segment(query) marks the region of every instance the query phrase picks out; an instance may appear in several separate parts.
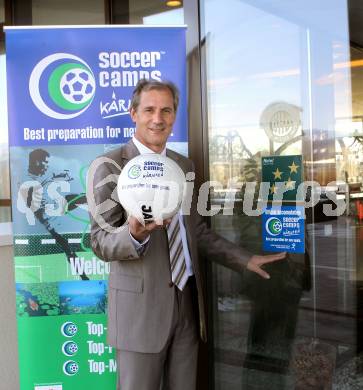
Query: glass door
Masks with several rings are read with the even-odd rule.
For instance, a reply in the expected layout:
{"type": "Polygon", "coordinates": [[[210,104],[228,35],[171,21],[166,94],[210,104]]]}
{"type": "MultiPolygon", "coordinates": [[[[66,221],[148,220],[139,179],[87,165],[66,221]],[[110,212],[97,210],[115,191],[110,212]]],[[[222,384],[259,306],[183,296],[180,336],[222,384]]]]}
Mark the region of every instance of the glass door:
{"type": "Polygon", "coordinates": [[[271,275],[271,280],[264,280],[248,271],[242,275],[216,264],[212,266],[214,381],[215,389],[277,389],[357,389],[363,386],[362,292],[363,288],[363,130],[362,126],[363,102],[362,68],[363,64],[363,12],[357,1],[335,0],[312,1],[228,0],[222,3],[216,0],[202,0],[201,5],[201,19],[204,60],[209,153],[208,162],[210,179],[214,186],[211,196],[212,208],[217,211],[211,219],[212,228],[226,238],[256,254],[268,253],[287,248],[287,260],[264,267],[271,275]],[[288,217],[277,222],[269,217],[275,212],[267,211],[273,200],[281,200],[276,203],[280,214],[288,217]],[[298,231],[287,228],[296,222],[297,209],[302,212],[296,241],[289,239],[298,231]]]}

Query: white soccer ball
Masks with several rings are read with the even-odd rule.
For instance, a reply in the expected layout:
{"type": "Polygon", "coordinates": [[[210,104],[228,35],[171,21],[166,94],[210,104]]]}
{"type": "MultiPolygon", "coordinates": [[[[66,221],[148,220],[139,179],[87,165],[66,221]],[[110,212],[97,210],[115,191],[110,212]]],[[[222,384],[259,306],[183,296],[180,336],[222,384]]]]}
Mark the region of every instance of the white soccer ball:
{"type": "Polygon", "coordinates": [[[183,198],[184,187],[186,181],[184,173],[180,167],[171,159],[158,154],[143,154],[134,158],[127,163],[122,170],[118,180],[117,191],[118,197],[121,204],[129,215],[136,217],[140,222],[149,221],[160,221],[173,217],[180,209],[183,198]]]}
{"type": "Polygon", "coordinates": [[[73,104],[83,104],[89,101],[93,97],[95,89],[95,81],[92,75],[88,70],[81,68],[72,68],[65,73],[62,77],[60,81],[60,89],[63,97],[69,102],[73,104]]]}

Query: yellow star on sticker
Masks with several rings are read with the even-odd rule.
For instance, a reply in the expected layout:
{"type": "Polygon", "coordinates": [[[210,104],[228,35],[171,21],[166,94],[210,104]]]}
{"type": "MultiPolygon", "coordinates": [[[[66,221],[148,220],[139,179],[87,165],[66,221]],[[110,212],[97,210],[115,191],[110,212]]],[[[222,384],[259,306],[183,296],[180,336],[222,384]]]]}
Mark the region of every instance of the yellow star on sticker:
{"type": "Polygon", "coordinates": [[[292,181],[290,176],[288,179],[289,180],[285,182],[286,188],[286,189],[291,190],[295,189],[295,185],[296,181],[292,181]]]}
{"type": "Polygon", "coordinates": [[[282,175],[283,172],[280,172],[278,168],[277,168],[275,172],[272,172],[274,176],[275,180],[278,179],[282,179],[281,175],[282,175]]]}
{"type": "Polygon", "coordinates": [[[276,192],[276,188],[275,184],[271,184],[273,185],[270,187],[270,193],[272,194],[276,192]]]}
{"type": "Polygon", "coordinates": [[[290,169],[290,173],[294,173],[293,172],[297,173],[297,169],[300,167],[294,163],[296,162],[293,161],[292,165],[288,166],[290,169]]]}

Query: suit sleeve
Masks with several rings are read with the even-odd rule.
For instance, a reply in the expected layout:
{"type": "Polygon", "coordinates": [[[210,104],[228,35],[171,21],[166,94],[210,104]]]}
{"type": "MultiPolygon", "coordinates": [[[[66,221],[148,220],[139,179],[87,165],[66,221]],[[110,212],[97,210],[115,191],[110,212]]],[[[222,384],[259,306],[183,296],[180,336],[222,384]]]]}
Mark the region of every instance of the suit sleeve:
{"type": "MultiPolygon", "coordinates": [[[[240,273],[243,272],[248,262],[252,256],[250,252],[242,248],[221,236],[208,227],[206,223],[198,212],[197,209],[198,195],[198,191],[194,191],[193,198],[193,204],[192,208],[193,218],[195,222],[196,236],[198,251],[202,256],[208,260],[216,262],[240,273]]],[[[191,169],[194,173],[194,164],[191,162],[191,169]]]]}
{"type": "Polygon", "coordinates": [[[90,242],[94,253],[101,259],[105,261],[135,260],[140,258],[130,236],[126,212],[119,202],[117,194],[117,183],[118,177],[121,171],[121,167],[110,159],[105,162],[102,156],[93,162],[89,169],[87,179],[87,199],[89,210],[91,225],[90,242]]]}
{"type": "Polygon", "coordinates": [[[252,255],[250,252],[240,247],[211,230],[203,220],[199,213],[197,216],[197,223],[196,228],[198,244],[198,251],[208,260],[216,262],[239,273],[243,273],[246,266],[252,255]]]}

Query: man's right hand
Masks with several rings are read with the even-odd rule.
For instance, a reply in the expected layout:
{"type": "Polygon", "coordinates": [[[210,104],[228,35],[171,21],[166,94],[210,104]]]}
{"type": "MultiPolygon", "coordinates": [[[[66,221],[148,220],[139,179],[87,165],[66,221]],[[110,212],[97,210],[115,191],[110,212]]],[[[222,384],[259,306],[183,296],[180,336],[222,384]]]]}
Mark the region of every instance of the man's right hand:
{"type": "Polygon", "coordinates": [[[148,222],[143,225],[138,219],[132,216],[131,215],[128,219],[129,229],[131,234],[135,239],[141,243],[142,242],[150,235],[152,231],[159,229],[165,228],[166,227],[170,224],[171,220],[172,219],[168,219],[163,221],[158,221],[148,222]]]}

